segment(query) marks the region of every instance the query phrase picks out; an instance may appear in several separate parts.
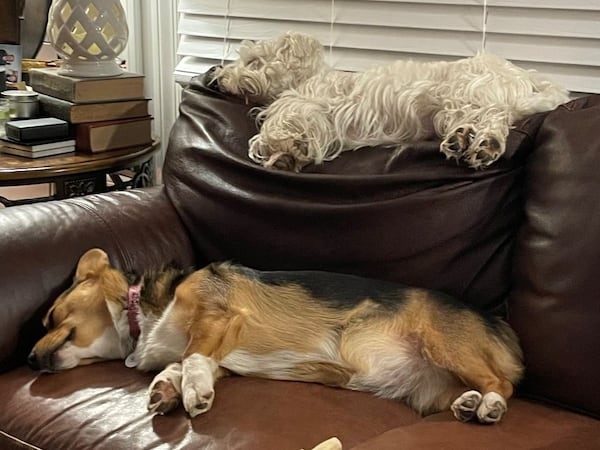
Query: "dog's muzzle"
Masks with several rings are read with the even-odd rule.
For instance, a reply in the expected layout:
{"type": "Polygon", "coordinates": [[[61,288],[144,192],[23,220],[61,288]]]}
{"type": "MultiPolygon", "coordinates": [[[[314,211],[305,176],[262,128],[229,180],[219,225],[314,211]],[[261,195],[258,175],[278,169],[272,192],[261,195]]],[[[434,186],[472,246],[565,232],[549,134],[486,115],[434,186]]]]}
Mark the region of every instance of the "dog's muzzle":
{"type": "Polygon", "coordinates": [[[220,86],[218,80],[215,76],[215,71],[223,66],[217,65],[211,67],[208,71],[204,73],[202,82],[209,88],[216,91],[221,92],[220,86]]]}
{"type": "Polygon", "coordinates": [[[28,356],[27,359],[27,363],[29,367],[33,370],[37,371],[40,370],[40,367],[38,359],[36,353],[32,351],[28,356]]]}

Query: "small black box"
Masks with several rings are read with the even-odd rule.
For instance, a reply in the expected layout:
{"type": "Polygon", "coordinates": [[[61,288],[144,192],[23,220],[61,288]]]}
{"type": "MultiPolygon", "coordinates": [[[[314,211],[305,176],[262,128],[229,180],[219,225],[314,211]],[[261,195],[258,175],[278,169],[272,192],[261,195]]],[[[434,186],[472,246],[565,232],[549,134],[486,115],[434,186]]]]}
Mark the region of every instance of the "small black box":
{"type": "Polygon", "coordinates": [[[37,141],[65,138],[69,136],[69,126],[68,122],[57,118],[50,117],[48,118],[29,119],[19,120],[12,120],[7,122],[5,126],[6,133],[6,137],[11,140],[23,143],[29,143],[37,141]]]}

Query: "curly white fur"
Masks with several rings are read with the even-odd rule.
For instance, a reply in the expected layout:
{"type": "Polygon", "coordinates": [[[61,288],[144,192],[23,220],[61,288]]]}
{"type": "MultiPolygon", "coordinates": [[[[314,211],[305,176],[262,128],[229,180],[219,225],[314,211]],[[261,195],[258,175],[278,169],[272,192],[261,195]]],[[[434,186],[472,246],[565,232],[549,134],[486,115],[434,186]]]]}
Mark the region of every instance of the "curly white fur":
{"type": "Polygon", "coordinates": [[[214,78],[222,90],[263,106],[257,117],[261,131],[249,140],[249,157],[267,167],[298,170],[310,163],[318,164],[337,157],[341,152],[367,146],[385,145],[402,147],[434,133],[442,139],[440,150],[447,157],[465,161],[471,168],[482,168],[490,165],[504,153],[508,134],[513,123],[536,112],[548,111],[569,100],[568,92],[534,72],[527,71],[495,55],[483,53],[453,62],[422,63],[409,60],[402,60],[358,73],[336,71],[325,65],[323,48],[316,39],[298,33],[288,33],[273,40],[242,43],[239,59],[216,70],[214,78]]]}

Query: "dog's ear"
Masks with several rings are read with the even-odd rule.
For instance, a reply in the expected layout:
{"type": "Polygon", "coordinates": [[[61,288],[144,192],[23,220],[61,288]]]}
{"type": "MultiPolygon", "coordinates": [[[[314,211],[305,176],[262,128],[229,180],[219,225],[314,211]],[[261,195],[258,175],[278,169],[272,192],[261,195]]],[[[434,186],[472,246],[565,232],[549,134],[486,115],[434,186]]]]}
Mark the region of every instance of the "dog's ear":
{"type": "Polygon", "coordinates": [[[48,330],[49,330],[54,327],[54,324],[52,318],[53,318],[52,314],[55,308],[56,304],[53,304],[49,310],[47,312],[42,321],[43,326],[48,330]]]}
{"type": "Polygon", "coordinates": [[[89,278],[98,276],[103,271],[110,266],[108,255],[101,249],[95,248],[87,251],[79,260],[76,271],[75,277],[75,281],[79,282],[89,278]]]}

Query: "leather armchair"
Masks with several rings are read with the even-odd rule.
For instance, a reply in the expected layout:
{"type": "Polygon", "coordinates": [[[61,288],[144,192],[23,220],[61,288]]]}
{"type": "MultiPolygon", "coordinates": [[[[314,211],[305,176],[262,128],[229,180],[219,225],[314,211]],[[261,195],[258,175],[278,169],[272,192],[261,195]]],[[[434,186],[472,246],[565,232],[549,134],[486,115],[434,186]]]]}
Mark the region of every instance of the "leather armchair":
{"type": "Polygon", "coordinates": [[[442,158],[436,140],[420,142],[394,158],[392,148],[365,149],[345,154],[335,160],[297,174],[265,170],[246,158],[247,139],[257,131],[248,105],[213,90],[198,77],[185,89],[179,117],[170,135],[162,186],[0,209],[0,368],[0,389],[5,405],[0,411],[0,448],[44,448],[128,449],[137,448],[288,449],[309,448],[332,436],[338,436],[346,449],[591,448],[600,442],[600,392],[595,385],[600,376],[597,350],[600,345],[600,314],[597,304],[600,287],[596,268],[600,262],[600,193],[597,169],[600,165],[600,96],[586,96],[547,114],[538,114],[518,124],[509,136],[507,153],[488,170],[474,171],[442,158]],[[138,272],[170,262],[186,267],[228,258],[259,269],[319,269],[353,273],[443,290],[484,310],[508,316],[521,338],[529,371],[503,422],[491,427],[456,422],[448,411],[422,418],[401,403],[379,399],[370,395],[311,384],[231,377],[219,381],[212,411],[190,420],[181,408],[168,416],[151,416],[146,410],[146,388],[153,375],[126,368],[120,361],[93,364],[58,374],[39,374],[24,366],[25,356],[43,332],[40,319],[56,296],[70,284],[77,259],[86,249],[102,246],[119,268],[138,272]]]}

